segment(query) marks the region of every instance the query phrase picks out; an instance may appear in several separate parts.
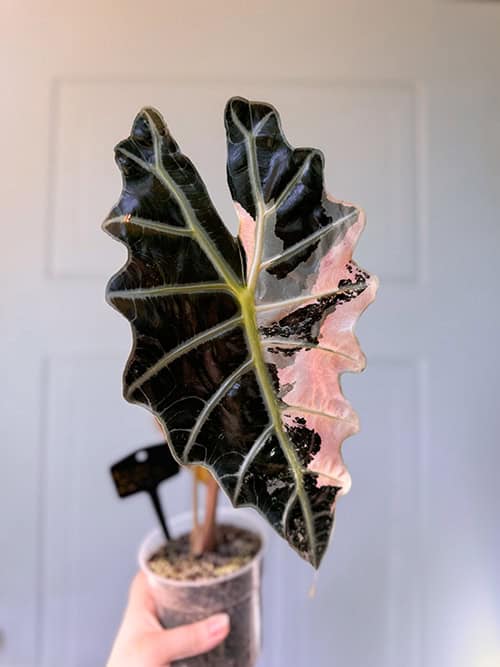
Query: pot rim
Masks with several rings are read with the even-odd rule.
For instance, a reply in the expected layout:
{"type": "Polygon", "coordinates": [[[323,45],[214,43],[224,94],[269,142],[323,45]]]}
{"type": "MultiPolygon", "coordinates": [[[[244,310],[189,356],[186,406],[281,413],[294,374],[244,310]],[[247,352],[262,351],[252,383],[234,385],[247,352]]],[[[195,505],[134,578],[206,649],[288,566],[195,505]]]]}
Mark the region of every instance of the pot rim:
{"type": "MultiPolygon", "coordinates": [[[[234,572],[215,578],[202,578],[194,580],[186,580],[172,579],[161,576],[152,571],[148,565],[149,557],[160,547],[155,545],[153,551],[151,543],[165,542],[161,528],[155,528],[147,533],[140,546],[138,554],[138,561],[141,571],[145,573],[149,581],[159,586],[165,585],[182,588],[195,588],[203,586],[217,585],[243,575],[253,567],[256,561],[262,559],[268,544],[268,538],[263,526],[253,517],[248,515],[244,508],[220,507],[217,512],[217,516],[234,525],[244,528],[258,534],[260,541],[260,548],[248,563],[234,572]]],[[[192,511],[186,511],[175,516],[171,522],[172,526],[192,520],[192,511]]]]}

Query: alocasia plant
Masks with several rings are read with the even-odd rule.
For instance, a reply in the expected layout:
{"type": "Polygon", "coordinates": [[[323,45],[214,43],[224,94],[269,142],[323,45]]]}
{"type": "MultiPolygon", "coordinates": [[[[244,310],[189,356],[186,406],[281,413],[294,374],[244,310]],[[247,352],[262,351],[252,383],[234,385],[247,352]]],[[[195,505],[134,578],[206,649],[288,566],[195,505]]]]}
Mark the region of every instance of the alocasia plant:
{"type": "Polygon", "coordinates": [[[351,481],[341,457],[341,442],[358,429],[357,417],[339,389],[339,373],[362,370],[365,362],[352,328],[357,318],[375,296],[377,282],[351,260],[353,249],[364,225],[364,213],[354,206],[331,198],[324,190],[322,153],[316,149],[291,147],[283,134],[278,113],[271,105],[235,97],[228,102],[225,113],[228,150],[227,177],[240,224],[239,239],[234,238],[221,220],[194,165],[180,150],[157,110],[143,108],[134,121],[130,137],[116,145],[116,159],[124,177],[121,198],[103,225],[106,231],[129,247],[128,263],[108,283],[107,300],[132,323],[133,346],[124,375],[124,395],[130,402],[144,404],[159,418],[174,456],[182,463],[206,465],[235,505],[256,508],[299,554],[317,568],[327,546],[332,528],[336,497],[348,491],[351,481]]]}

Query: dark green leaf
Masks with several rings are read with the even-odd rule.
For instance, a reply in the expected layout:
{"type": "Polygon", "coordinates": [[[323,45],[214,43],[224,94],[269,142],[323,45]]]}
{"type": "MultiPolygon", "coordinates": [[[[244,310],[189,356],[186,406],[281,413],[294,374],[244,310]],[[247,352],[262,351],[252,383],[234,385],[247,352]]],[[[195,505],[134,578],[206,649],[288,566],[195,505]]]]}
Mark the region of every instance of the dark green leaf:
{"type": "Polygon", "coordinates": [[[269,105],[233,97],[227,105],[225,119],[228,142],[228,181],[240,221],[239,239],[235,239],[222,223],[194,166],[179,149],[157,111],[145,108],[136,118],[129,138],[117,145],[116,156],[124,181],[121,198],[104,224],[106,231],[129,247],[129,262],[108,284],[107,299],[131,322],[134,342],[124,377],[124,393],[128,401],[144,404],[160,419],[172,451],[181,464],[196,463],[208,467],[236,506],[254,506],[302,556],[317,567],[329,541],[337,495],[347,492],[351,482],[340,453],[342,441],[357,430],[357,418],[340,391],[339,373],[360,370],[365,362],[352,329],[361,311],[374,299],[377,282],[352,261],[352,251],[365,222],[361,210],[327,196],[323,186],[323,154],[313,149],[293,149],[285,139],[276,110],[269,105]]]}

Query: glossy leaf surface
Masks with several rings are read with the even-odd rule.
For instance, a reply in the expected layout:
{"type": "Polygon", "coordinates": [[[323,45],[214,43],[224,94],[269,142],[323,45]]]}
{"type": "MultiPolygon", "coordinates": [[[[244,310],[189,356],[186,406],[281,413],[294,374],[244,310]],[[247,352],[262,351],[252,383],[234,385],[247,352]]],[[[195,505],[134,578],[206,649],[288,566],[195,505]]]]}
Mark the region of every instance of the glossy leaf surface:
{"type": "Polygon", "coordinates": [[[227,178],[240,223],[239,239],[234,239],[221,220],[194,165],[183,155],[157,111],[145,108],[135,119],[130,137],[116,146],[116,159],[124,177],[121,198],[104,223],[106,231],[129,247],[129,262],[109,281],[107,300],[131,322],[134,342],[124,376],[124,393],[127,400],[147,406],[161,421],[171,450],[181,463],[205,465],[211,470],[235,506],[254,506],[301,556],[317,568],[327,546],[332,528],[336,497],[349,489],[350,479],[341,457],[341,442],[358,429],[357,417],[341,393],[339,373],[362,370],[365,362],[352,328],[357,318],[374,297],[377,282],[351,260],[353,249],[365,223],[360,209],[327,196],[323,186],[323,156],[318,150],[291,147],[284,137],[276,110],[271,105],[233,98],[227,104],[225,118],[228,145],[227,178]]]}

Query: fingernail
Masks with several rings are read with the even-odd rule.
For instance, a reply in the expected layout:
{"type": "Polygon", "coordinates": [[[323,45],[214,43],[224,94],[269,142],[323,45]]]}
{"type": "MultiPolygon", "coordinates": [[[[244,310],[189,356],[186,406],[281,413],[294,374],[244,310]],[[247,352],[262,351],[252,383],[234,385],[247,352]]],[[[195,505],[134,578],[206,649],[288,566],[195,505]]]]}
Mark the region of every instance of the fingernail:
{"type": "Polygon", "coordinates": [[[227,613],[222,613],[216,615],[209,619],[208,624],[208,632],[211,637],[222,635],[227,629],[229,625],[229,617],[227,613]]]}

